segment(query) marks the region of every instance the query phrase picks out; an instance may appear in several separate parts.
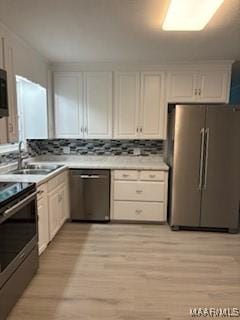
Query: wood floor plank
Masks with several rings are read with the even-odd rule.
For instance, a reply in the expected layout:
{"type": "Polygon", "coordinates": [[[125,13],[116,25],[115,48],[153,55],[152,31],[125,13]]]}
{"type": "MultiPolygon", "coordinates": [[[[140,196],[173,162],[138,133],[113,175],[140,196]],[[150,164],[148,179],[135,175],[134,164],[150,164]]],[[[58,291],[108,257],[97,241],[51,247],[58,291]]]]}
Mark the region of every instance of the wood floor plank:
{"type": "Polygon", "coordinates": [[[178,232],[172,232],[167,225],[81,224],[75,224],[65,225],[41,257],[40,262],[40,269],[9,316],[8,320],[154,320],[190,319],[189,309],[195,307],[240,307],[240,235],[231,235],[222,233],[182,231],[178,232]]]}

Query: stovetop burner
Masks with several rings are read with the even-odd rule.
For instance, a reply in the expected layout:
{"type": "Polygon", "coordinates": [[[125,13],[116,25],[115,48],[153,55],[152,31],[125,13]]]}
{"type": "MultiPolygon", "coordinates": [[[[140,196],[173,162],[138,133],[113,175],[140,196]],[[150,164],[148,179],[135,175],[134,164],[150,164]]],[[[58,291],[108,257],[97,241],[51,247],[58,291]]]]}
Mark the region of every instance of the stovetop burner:
{"type": "Polygon", "coordinates": [[[0,208],[16,198],[18,196],[30,190],[34,187],[34,184],[32,183],[12,182],[0,182],[0,208]]]}

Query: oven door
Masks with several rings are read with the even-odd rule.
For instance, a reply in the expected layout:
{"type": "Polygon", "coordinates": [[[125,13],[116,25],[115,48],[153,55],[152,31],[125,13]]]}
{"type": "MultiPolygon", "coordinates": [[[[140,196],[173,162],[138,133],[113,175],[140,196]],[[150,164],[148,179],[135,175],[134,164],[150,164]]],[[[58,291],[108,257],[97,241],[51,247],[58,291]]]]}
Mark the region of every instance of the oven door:
{"type": "Polygon", "coordinates": [[[8,101],[7,84],[7,78],[6,71],[2,70],[0,70],[0,117],[4,117],[9,115],[8,108],[8,101]]]}
{"type": "Polygon", "coordinates": [[[33,192],[22,199],[4,212],[0,218],[0,289],[11,275],[37,244],[37,215],[36,196],[37,192],[33,192]]]}

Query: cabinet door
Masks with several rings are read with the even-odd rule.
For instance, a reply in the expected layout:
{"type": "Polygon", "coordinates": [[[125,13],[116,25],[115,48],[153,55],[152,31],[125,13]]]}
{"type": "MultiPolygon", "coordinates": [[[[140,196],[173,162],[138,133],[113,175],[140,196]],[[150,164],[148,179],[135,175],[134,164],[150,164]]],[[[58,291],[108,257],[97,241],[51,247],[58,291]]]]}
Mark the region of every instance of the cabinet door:
{"type": "Polygon", "coordinates": [[[8,142],[7,127],[7,119],[5,118],[0,118],[0,144],[6,144],[8,142]]]}
{"type": "MultiPolygon", "coordinates": [[[[0,121],[0,144],[6,144],[8,141],[8,129],[7,118],[1,118],[0,121]]],[[[3,36],[0,32],[0,68],[4,69],[4,41],[3,36]]]]}
{"type": "Polygon", "coordinates": [[[211,103],[211,102],[215,103],[220,102],[228,102],[229,98],[230,76],[228,71],[224,70],[215,70],[211,71],[199,72],[198,89],[198,96],[197,100],[200,102],[206,102],[211,103]]]}
{"type": "Polygon", "coordinates": [[[48,202],[47,195],[44,196],[44,197],[39,200],[38,201],[38,238],[39,254],[40,254],[44,251],[47,246],[49,242],[49,233],[48,206],[48,202]]]}
{"type": "Polygon", "coordinates": [[[54,85],[55,107],[55,133],[57,138],[83,138],[83,88],[83,81],[81,73],[74,73],[60,72],[54,74],[54,85]]]}
{"type": "Polygon", "coordinates": [[[60,225],[60,214],[61,216],[60,209],[61,211],[60,201],[59,188],[57,188],[50,193],[49,196],[48,201],[49,199],[49,230],[50,240],[52,240],[56,234],[59,229],[60,225]]]}
{"type": "Polygon", "coordinates": [[[114,132],[114,137],[122,139],[137,138],[139,135],[139,107],[140,85],[140,76],[138,72],[117,72],[115,80],[115,99],[114,132]]]}
{"type": "Polygon", "coordinates": [[[3,40],[4,42],[3,37],[3,36],[0,32],[0,68],[3,69],[4,67],[3,54],[4,56],[3,49],[3,40]]]}
{"type": "Polygon", "coordinates": [[[65,185],[62,185],[62,186],[59,191],[59,228],[63,225],[66,219],[66,192],[65,185]]]}
{"type": "Polygon", "coordinates": [[[197,82],[197,73],[192,71],[180,71],[178,72],[170,72],[168,75],[168,94],[167,101],[170,102],[178,103],[183,102],[195,102],[196,98],[197,90],[196,92],[197,82]]]}
{"type": "Polygon", "coordinates": [[[7,71],[8,96],[9,114],[8,119],[7,117],[8,131],[8,142],[14,143],[13,142],[18,142],[18,113],[17,108],[16,87],[16,78],[14,68],[14,54],[13,49],[8,40],[4,39],[4,67],[7,71]]]}
{"type": "Polygon", "coordinates": [[[165,104],[164,89],[164,73],[141,73],[141,119],[140,134],[141,138],[148,139],[164,139],[165,137],[166,118],[167,110],[167,105],[165,104]]]}
{"type": "Polygon", "coordinates": [[[84,137],[89,138],[105,138],[109,139],[112,138],[112,72],[88,72],[84,74],[84,112],[85,116],[84,129],[84,137]]]}

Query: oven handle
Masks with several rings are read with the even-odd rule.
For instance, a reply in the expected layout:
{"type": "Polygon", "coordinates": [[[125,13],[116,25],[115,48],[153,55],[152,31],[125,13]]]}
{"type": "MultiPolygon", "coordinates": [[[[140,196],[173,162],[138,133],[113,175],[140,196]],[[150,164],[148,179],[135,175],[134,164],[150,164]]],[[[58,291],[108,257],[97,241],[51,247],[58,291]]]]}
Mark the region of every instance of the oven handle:
{"type": "Polygon", "coordinates": [[[24,207],[27,204],[33,200],[38,193],[38,191],[36,191],[32,193],[24,199],[19,202],[10,208],[5,211],[2,215],[5,217],[11,216],[13,214],[17,211],[24,207]]]}

